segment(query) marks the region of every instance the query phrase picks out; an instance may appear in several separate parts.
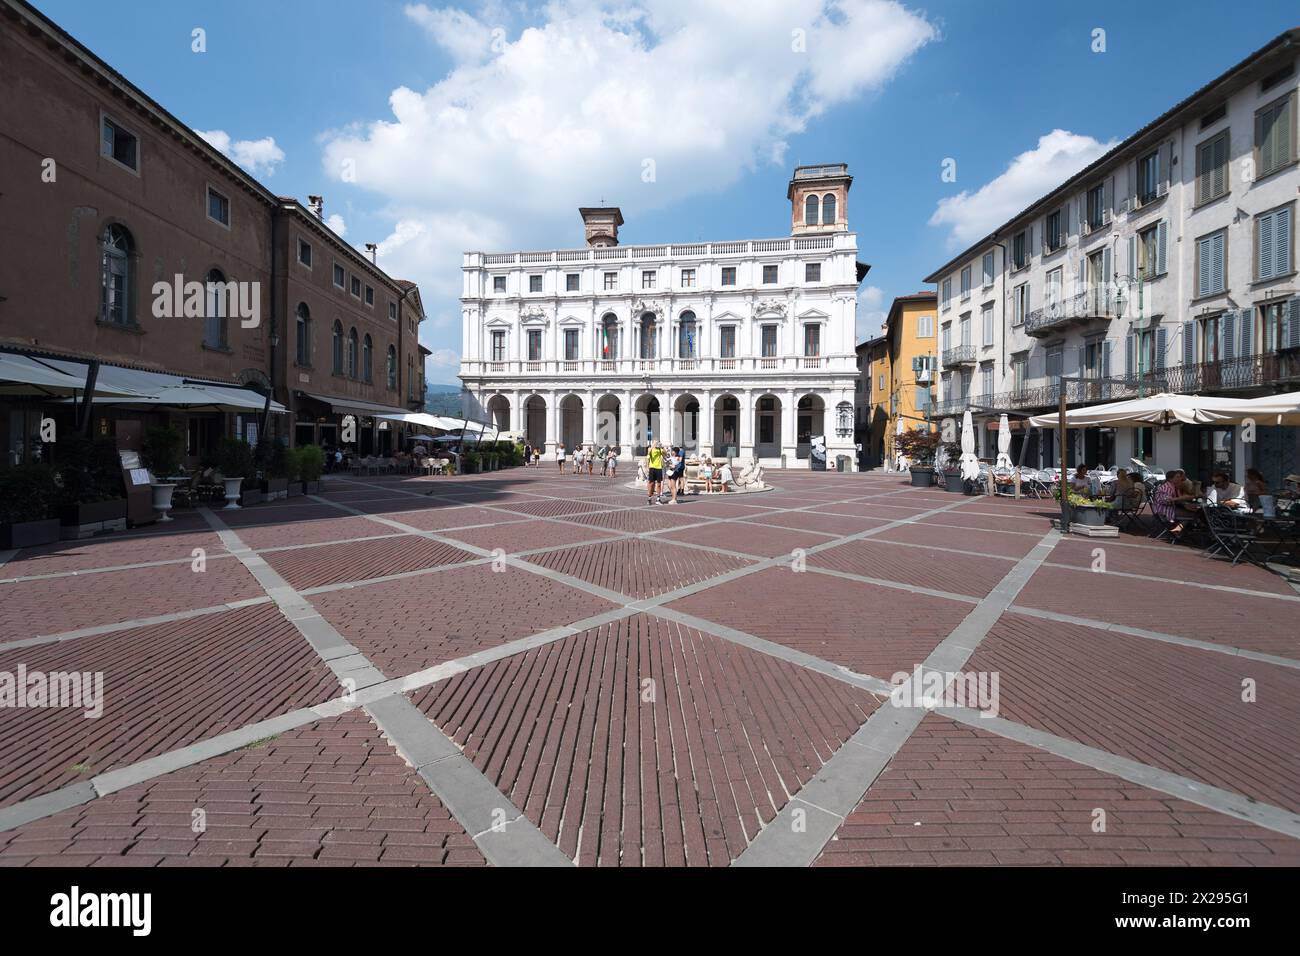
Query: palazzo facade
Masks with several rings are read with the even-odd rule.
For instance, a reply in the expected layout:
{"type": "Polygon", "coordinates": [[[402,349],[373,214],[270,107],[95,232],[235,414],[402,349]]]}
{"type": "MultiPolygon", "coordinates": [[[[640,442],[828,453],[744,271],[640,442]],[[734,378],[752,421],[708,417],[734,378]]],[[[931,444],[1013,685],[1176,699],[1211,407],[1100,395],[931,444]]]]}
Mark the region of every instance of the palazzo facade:
{"type": "Polygon", "coordinates": [[[868,267],[857,261],[856,236],[847,228],[847,196],[852,181],[844,164],[798,167],[788,187],[792,234],[783,238],[634,246],[617,244],[622,215],[616,207],[581,208],[587,246],[534,252],[465,253],[463,263],[463,333],[461,373],[469,415],[517,433],[552,454],[557,446],[612,443],[641,455],[653,438],[717,457],[758,458],[767,467],[809,467],[816,438],[824,439],[831,468],[843,454],[846,468],[856,468],[853,410],[856,377],[855,318],[857,288],[868,267]]]}

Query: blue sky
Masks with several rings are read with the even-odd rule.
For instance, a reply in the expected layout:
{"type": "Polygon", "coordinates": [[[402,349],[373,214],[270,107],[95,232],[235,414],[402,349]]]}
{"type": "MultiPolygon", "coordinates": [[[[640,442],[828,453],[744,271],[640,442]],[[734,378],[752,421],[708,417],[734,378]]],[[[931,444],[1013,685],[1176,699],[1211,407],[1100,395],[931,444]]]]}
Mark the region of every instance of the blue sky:
{"type": "Polygon", "coordinates": [[[188,124],[218,140],[275,192],[301,197],[320,192],[352,243],[381,242],[380,265],[419,282],[430,317],[421,337],[435,352],[429,381],[454,383],[459,342],[459,251],[580,246],[579,206],[604,200],[625,210],[622,240],[629,243],[778,236],[788,231],[787,181],[796,163],[848,162],[855,179],[848,210],[862,259],[873,266],[859,297],[858,338],[875,335],[892,296],[923,288],[922,278],[965,244],[1283,30],[1300,23],[1278,2],[1183,3],[1158,13],[1130,3],[1058,4],[989,0],[904,5],[866,0],[560,0],[545,7],[497,1],[455,7],[376,0],[130,0],[118,5],[81,0],[36,0],[40,9],[188,124]],[[194,28],[206,30],[206,53],[191,51],[194,28]],[[941,180],[942,162],[956,160],[956,182],[941,180]],[[1105,52],[1092,52],[1098,28],[1104,30],[1105,52]]]}

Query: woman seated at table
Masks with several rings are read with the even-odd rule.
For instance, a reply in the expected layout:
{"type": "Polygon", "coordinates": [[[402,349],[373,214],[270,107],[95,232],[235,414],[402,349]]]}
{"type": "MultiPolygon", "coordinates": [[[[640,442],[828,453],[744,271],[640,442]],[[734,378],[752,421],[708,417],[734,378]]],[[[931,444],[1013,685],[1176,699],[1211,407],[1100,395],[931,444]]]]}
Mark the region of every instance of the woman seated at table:
{"type": "Polygon", "coordinates": [[[1244,490],[1248,501],[1252,507],[1259,507],[1259,496],[1267,496],[1272,494],[1269,484],[1261,472],[1255,468],[1248,468],[1245,473],[1246,479],[1244,490]]]}
{"type": "Polygon", "coordinates": [[[1110,486],[1107,496],[1118,503],[1124,504],[1132,500],[1137,486],[1126,469],[1121,468],[1116,471],[1116,479],[1110,486]]]}
{"type": "Polygon", "coordinates": [[[1081,464],[1076,469],[1075,473],[1069,480],[1070,490],[1077,494],[1087,496],[1091,494],[1091,483],[1087,471],[1087,466],[1081,464]]]}
{"type": "Polygon", "coordinates": [[[1152,501],[1152,510],[1163,519],[1173,525],[1170,530],[1175,536],[1180,535],[1184,530],[1186,522],[1195,518],[1195,514],[1187,506],[1193,503],[1195,497],[1183,469],[1173,469],[1167,473],[1165,481],[1158,486],[1152,501]]]}

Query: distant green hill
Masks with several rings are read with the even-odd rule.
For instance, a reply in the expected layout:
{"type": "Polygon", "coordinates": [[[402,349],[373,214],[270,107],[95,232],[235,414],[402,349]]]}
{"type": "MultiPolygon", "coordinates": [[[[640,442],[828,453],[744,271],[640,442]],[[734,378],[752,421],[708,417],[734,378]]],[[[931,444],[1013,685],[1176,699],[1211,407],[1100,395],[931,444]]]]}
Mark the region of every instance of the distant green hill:
{"type": "Polygon", "coordinates": [[[425,408],[428,413],[453,417],[459,416],[462,410],[460,385],[426,384],[425,408]]]}

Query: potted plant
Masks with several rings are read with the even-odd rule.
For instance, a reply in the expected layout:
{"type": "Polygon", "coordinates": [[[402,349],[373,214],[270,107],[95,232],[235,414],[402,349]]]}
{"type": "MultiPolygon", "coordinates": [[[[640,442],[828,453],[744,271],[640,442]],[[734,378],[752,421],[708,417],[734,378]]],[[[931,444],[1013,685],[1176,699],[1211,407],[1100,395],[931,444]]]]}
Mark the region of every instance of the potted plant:
{"type": "Polygon", "coordinates": [[[177,430],[168,426],[150,428],[146,431],[141,452],[141,459],[155,480],[150,482],[153,499],[152,504],[160,522],[168,522],[172,520],[169,513],[172,507],[172,498],[176,483],[164,480],[177,474],[181,463],[182,436],[177,430]]]}
{"type": "Polygon", "coordinates": [[[939,433],[925,429],[909,429],[895,437],[895,450],[910,459],[911,485],[919,487],[928,487],[933,483],[935,454],[940,442],[939,433]]]}
{"type": "Polygon", "coordinates": [[[301,474],[301,448],[285,448],[285,467],[287,484],[285,497],[303,496],[303,486],[301,474]]]}
{"type": "MultiPolygon", "coordinates": [[[[1115,507],[1113,503],[1104,499],[1096,499],[1070,491],[1067,496],[1067,503],[1070,509],[1070,522],[1095,527],[1100,527],[1106,524],[1107,513],[1115,507]]],[[[1054,499],[1060,502],[1060,485],[1054,485],[1052,491],[1054,499]]]]}
{"type": "MultiPolygon", "coordinates": [[[[239,509],[242,496],[244,504],[255,503],[247,491],[241,495],[243,481],[255,477],[256,468],[252,451],[247,442],[239,438],[225,437],[219,442],[216,455],[216,466],[224,485],[224,492],[227,503],[226,510],[239,509]]],[[[256,500],[260,500],[260,491],[257,491],[256,500]]]]}
{"type": "Polygon", "coordinates": [[[319,494],[322,490],[321,476],[324,466],[324,452],[319,446],[312,444],[297,447],[298,468],[304,494],[319,494]]]}
{"type": "Polygon", "coordinates": [[[961,473],[960,459],[962,454],[960,443],[946,442],[939,444],[944,456],[943,478],[945,490],[956,493],[963,493],[965,489],[965,483],[961,473]]]}
{"type": "Polygon", "coordinates": [[[258,443],[257,458],[263,477],[261,488],[266,500],[276,500],[288,497],[288,465],[286,449],[281,441],[270,439],[264,439],[258,443]]]}
{"type": "Polygon", "coordinates": [[[8,467],[0,470],[0,549],[20,548],[56,542],[60,537],[60,521],[54,513],[57,489],[54,469],[41,463],[8,467]]]}
{"type": "Polygon", "coordinates": [[[120,455],[113,438],[107,437],[92,440],[78,436],[64,439],[57,444],[58,458],[55,469],[56,497],[55,506],[61,525],[61,538],[77,539],[107,530],[120,530],[126,527],[127,507],[120,455]]]}
{"type": "Polygon", "coordinates": [[[462,471],[466,474],[475,473],[479,471],[480,457],[478,453],[474,451],[466,451],[461,456],[462,471]]]}

